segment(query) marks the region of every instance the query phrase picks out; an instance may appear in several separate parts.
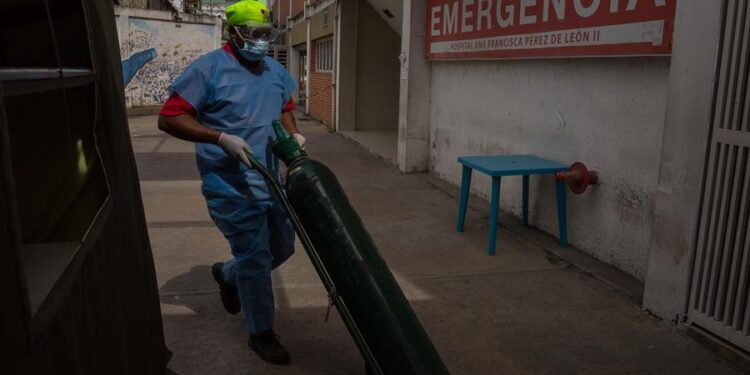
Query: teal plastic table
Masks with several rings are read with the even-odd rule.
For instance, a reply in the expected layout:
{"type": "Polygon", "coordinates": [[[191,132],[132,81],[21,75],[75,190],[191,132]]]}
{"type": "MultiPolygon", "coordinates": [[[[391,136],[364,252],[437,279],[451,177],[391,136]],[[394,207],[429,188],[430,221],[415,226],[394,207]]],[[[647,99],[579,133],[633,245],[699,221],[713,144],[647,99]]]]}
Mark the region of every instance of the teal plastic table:
{"type": "MultiPolygon", "coordinates": [[[[498,156],[464,156],[458,157],[458,162],[463,166],[460,203],[457,224],[457,232],[463,232],[466,210],[469,197],[472,169],[488,175],[492,178],[490,224],[488,250],[489,255],[495,255],[501,180],[502,176],[523,176],[523,198],[522,212],[524,225],[528,225],[529,175],[551,174],[553,179],[555,173],[568,170],[569,166],[531,155],[502,155],[498,156]]],[[[567,243],[566,194],[566,183],[561,181],[556,181],[557,211],[559,230],[559,242],[561,247],[565,247],[567,243]]]]}

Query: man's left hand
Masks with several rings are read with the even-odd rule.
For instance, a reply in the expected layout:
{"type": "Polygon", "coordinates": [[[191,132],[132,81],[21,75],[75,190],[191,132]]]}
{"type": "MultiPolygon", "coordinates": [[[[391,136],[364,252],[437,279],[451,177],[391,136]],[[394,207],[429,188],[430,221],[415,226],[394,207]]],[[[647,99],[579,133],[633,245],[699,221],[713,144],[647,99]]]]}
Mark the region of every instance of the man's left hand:
{"type": "Polygon", "coordinates": [[[302,134],[298,133],[294,133],[293,136],[297,142],[300,146],[300,147],[304,148],[306,141],[306,139],[302,134]]]}

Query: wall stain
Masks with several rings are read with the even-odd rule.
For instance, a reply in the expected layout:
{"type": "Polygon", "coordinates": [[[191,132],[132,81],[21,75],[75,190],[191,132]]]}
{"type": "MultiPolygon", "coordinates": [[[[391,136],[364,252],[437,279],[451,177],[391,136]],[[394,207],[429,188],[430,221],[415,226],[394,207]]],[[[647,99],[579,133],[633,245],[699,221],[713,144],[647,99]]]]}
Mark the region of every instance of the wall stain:
{"type": "Polygon", "coordinates": [[[654,195],[642,186],[629,182],[622,182],[614,186],[617,197],[615,203],[620,217],[626,222],[640,226],[648,226],[651,220],[651,212],[654,206],[654,195]]]}

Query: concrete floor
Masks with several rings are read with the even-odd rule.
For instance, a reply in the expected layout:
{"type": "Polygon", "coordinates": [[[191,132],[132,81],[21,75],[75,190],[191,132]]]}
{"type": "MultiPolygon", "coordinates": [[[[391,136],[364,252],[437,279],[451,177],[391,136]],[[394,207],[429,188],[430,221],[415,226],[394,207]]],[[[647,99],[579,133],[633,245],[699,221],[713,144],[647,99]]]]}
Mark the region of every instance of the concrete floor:
{"type": "MultiPolygon", "coordinates": [[[[330,166],[338,176],[451,371],[456,374],[731,374],[739,371],[694,342],[678,334],[640,310],[637,303],[642,287],[637,281],[573,249],[555,249],[555,238],[521,226],[514,218],[502,217],[503,225],[499,232],[497,256],[486,255],[487,215],[486,203],[473,198],[464,233],[455,232],[456,189],[426,175],[403,175],[381,159],[319,125],[303,122],[300,127],[308,140],[308,154],[330,166]]],[[[168,367],[178,374],[363,374],[363,361],[335,311],[328,323],[324,322],[327,300],[325,292],[302,249],[274,274],[277,303],[277,331],[292,354],[293,364],[279,367],[262,362],[247,347],[242,317],[225,314],[208,270],[212,263],[228,259],[228,244],[210,222],[195,169],[191,145],[157,133],[153,116],[130,119],[158,278],[167,346],[175,353],[168,367]]]]}
{"type": "Polygon", "coordinates": [[[395,163],[397,155],[398,137],[398,132],[395,130],[391,131],[348,131],[340,132],[342,135],[354,141],[367,150],[376,154],[391,162],[395,163]]]}

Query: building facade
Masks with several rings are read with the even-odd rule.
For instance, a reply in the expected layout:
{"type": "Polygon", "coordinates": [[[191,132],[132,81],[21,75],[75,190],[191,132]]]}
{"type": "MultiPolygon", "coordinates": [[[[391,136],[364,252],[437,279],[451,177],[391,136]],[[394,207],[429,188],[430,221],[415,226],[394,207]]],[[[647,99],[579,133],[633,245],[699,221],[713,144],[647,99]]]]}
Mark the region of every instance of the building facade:
{"type": "MultiPolygon", "coordinates": [[[[600,173],[600,184],[582,195],[568,195],[568,237],[571,245],[625,271],[644,284],[644,308],[673,323],[710,332],[745,350],[750,349],[750,307],[746,296],[750,288],[750,240],[743,234],[748,232],[749,192],[747,118],[738,104],[747,96],[746,51],[743,16],[736,12],[737,2],[617,1],[487,1],[375,0],[306,2],[281,0],[274,8],[285,30],[295,63],[289,66],[301,83],[300,96],[307,113],[396,164],[403,172],[428,172],[458,186],[462,171],[455,158],[463,155],[534,154],[566,164],[581,161],[600,173]],[[318,69],[320,48],[326,48],[325,37],[333,40],[333,68],[329,77],[318,69]],[[315,33],[315,21],[325,9],[333,17],[332,33],[315,33]],[[578,16],[582,23],[593,22],[591,29],[565,23],[578,16]],[[570,44],[559,53],[545,43],[570,44]],[[315,95],[330,82],[331,102],[326,94],[315,95]],[[511,29],[529,37],[512,37],[511,29]]],[[[540,229],[557,237],[554,180],[531,177],[530,222],[540,229]]],[[[521,180],[503,179],[501,207],[516,216],[521,216],[521,180]]],[[[475,175],[471,192],[489,198],[490,179],[475,175]]]]}
{"type": "Polygon", "coordinates": [[[274,15],[275,23],[285,31],[282,43],[288,46],[288,68],[298,83],[297,99],[298,107],[303,108],[306,113],[330,127],[334,126],[335,110],[335,103],[334,98],[335,90],[334,79],[336,62],[334,34],[334,21],[335,1],[329,1],[279,0],[271,3],[271,8],[274,15]]]}
{"type": "Polygon", "coordinates": [[[359,141],[391,160],[396,160],[396,151],[399,102],[399,68],[401,13],[401,2],[393,1],[384,8],[379,4],[361,0],[343,2],[330,0],[313,1],[295,0],[279,0],[271,3],[276,21],[286,32],[284,41],[289,49],[289,70],[299,83],[298,104],[307,114],[346,136],[359,141]]]}
{"type": "MultiPolygon", "coordinates": [[[[409,119],[426,115],[429,144],[426,152],[418,145],[410,149],[412,121],[402,121],[399,132],[408,136],[399,140],[399,166],[406,170],[425,168],[456,184],[459,179],[454,157],[470,153],[491,154],[536,153],[565,163],[580,159],[599,171],[602,183],[587,194],[569,197],[570,240],[575,246],[628,272],[644,283],[644,308],[672,323],[696,332],[709,334],[746,352],[750,347],[747,321],[749,281],[747,228],[748,206],[741,202],[748,197],[747,122],[734,103],[742,102],[747,90],[747,76],[736,69],[748,47],[738,42],[748,38],[747,32],[737,27],[745,21],[735,13],[737,1],[704,3],[686,2],[612,2],[600,4],[602,14],[620,12],[634,18],[641,6],[659,8],[675,7],[674,17],[661,25],[665,38],[651,40],[647,47],[671,44],[671,53],[664,56],[600,56],[570,59],[455,60],[422,62],[426,47],[441,47],[428,41],[438,32],[433,20],[445,11],[420,2],[411,2],[411,31],[418,31],[402,49],[412,57],[406,75],[429,72],[429,80],[407,80],[408,94],[414,89],[429,91],[429,102],[417,100],[401,112],[409,119]]],[[[534,225],[554,234],[554,219],[545,214],[554,208],[549,182],[536,182],[534,225]]],[[[534,18],[544,20],[544,5],[533,9],[518,7],[499,14],[508,22],[533,23],[534,18]]],[[[503,186],[506,196],[520,193],[520,186],[511,182],[503,186]]],[[[510,198],[501,204],[517,216],[521,209],[510,198]]],[[[584,13],[595,6],[573,6],[560,11],[584,13]]],[[[474,192],[487,196],[488,185],[481,182],[474,192]]],[[[457,49],[467,44],[454,44],[457,49]]]]}
{"type": "Polygon", "coordinates": [[[309,114],[313,117],[321,120],[324,124],[333,125],[334,110],[333,95],[334,88],[333,81],[333,41],[332,34],[327,34],[310,41],[311,46],[309,55],[310,63],[308,90],[306,101],[309,102],[309,114]]]}
{"type": "MultiPolygon", "coordinates": [[[[745,235],[750,229],[750,141],[746,101],[748,84],[745,21],[736,0],[720,2],[634,1],[582,1],[356,0],[278,0],[270,4],[277,24],[283,29],[288,69],[298,82],[297,104],[310,116],[397,165],[403,172],[429,172],[457,186],[462,181],[457,157],[467,155],[535,154],[567,165],[579,160],[599,173],[600,184],[581,195],[568,195],[568,240],[570,245],[622,270],[644,285],[644,308],[674,324],[708,332],[743,350],[750,350],[750,238],[745,235]]],[[[530,223],[543,231],[558,236],[553,178],[531,177],[530,223]]],[[[521,216],[522,180],[505,178],[502,187],[501,208],[516,216],[521,216]]],[[[489,178],[477,174],[471,187],[472,193],[488,199],[491,194],[489,178]]]]}

